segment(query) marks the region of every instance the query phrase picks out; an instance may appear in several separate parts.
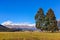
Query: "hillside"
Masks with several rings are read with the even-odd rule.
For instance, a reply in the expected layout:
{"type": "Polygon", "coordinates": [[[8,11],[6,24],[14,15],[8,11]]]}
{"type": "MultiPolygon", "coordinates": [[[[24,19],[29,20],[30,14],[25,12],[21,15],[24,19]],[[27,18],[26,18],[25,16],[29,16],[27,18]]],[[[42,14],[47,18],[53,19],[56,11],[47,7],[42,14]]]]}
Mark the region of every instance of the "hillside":
{"type": "Polygon", "coordinates": [[[11,29],[7,27],[0,24],[0,32],[3,32],[6,31],[4,32],[9,31],[13,31],[11,29]]]}
{"type": "Polygon", "coordinates": [[[60,28],[60,20],[58,20],[57,23],[59,30],[60,28]]]}

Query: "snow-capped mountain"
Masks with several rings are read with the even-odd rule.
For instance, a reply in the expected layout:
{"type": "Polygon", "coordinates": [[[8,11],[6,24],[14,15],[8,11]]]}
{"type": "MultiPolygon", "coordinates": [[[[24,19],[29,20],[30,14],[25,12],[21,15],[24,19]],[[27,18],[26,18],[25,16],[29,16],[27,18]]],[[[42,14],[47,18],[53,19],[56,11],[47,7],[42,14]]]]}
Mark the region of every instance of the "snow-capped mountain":
{"type": "Polygon", "coordinates": [[[9,28],[20,29],[18,28],[23,29],[28,29],[31,30],[29,29],[34,30],[36,29],[35,24],[25,23],[14,23],[10,21],[5,21],[7,22],[4,22],[1,24],[9,28]]]}

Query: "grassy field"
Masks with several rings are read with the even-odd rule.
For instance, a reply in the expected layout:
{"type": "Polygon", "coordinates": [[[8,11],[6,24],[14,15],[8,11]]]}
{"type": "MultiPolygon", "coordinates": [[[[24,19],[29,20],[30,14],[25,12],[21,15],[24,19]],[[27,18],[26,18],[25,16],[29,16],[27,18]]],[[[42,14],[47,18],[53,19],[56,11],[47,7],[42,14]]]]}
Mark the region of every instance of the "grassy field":
{"type": "Polygon", "coordinates": [[[52,33],[40,32],[0,32],[0,40],[60,40],[60,33],[52,33]]]}

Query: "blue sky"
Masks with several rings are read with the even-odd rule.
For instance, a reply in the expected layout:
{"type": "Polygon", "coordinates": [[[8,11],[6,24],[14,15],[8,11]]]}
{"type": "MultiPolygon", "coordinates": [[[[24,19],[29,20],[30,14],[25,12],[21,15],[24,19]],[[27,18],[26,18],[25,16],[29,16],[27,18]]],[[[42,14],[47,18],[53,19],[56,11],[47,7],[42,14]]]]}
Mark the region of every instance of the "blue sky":
{"type": "Polygon", "coordinates": [[[52,8],[53,9],[56,16],[57,20],[60,19],[60,0],[0,0],[0,23],[5,22],[3,21],[8,21],[9,20],[17,23],[21,22],[22,24],[22,22],[35,23],[34,17],[39,8],[43,8],[45,14],[47,12],[49,8],[52,8]]]}

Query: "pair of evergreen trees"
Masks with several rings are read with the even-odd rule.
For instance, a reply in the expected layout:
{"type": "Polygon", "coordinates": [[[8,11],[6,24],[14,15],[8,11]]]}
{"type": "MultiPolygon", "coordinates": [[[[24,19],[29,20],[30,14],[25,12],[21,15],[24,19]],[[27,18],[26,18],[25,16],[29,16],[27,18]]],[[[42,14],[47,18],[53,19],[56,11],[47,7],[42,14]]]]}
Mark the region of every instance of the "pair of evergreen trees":
{"type": "Polygon", "coordinates": [[[42,8],[41,7],[35,16],[36,24],[36,26],[37,28],[42,30],[54,32],[54,31],[58,30],[56,18],[54,12],[51,8],[49,9],[46,15],[44,15],[44,12],[42,8]]]}

